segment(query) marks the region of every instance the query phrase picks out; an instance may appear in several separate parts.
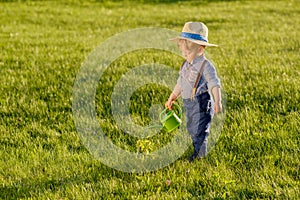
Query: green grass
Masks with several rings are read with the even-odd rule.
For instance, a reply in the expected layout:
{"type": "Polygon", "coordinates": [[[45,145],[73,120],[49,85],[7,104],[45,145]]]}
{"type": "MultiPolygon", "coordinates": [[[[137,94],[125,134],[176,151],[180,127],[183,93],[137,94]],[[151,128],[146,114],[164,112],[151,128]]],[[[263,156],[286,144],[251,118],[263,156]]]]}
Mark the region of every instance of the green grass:
{"type": "MultiPolygon", "coordinates": [[[[245,1],[183,2],[156,3],[110,2],[44,1],[29,2],[0,2],[0,81],[0,199],[176,199],[297,199],[300,195],[299,160],[300,132],[300,69],[299,65],[300,39],[300,1],[245,1]],[[111,169],[92,157],[81,141],[74,125],[72,111],[72,91],[77,72],[92,50],[112,35],[131,29],[142,27],[158,27],[167,28],[180,32],[185,21],[204,21],[209,28],[209,42],[219,44],[219,48],[207,48],[207,55],[215,63],[227,97],[226,120],[220,137],[215,147],[205,159],[189,164],[186,155],[165,168],[141,174],[126,173],[111,169]]],[[[155,61],[173,66],[178,69],[181,62],[179,58],[166,53],[136,52],[136,54],[125,55],[113,66],[118,66],[118,62],[122,63],[122,68],[112,67],[102,79],[106,90],[97,90],[97,110],[98,118],[111,123],[100,124],[115,143],[132,151],[138,150],[135,139],[116,130],[111,120],[110,109],[101,92],[109,91],[120,75],[137,64],[155,61]],[[115,68],[117,76],[112,75],[115,68]],[[110,84],[105,79],[112,80],[110,84]]],[[[147,115],[145,107],[138,107],[140,94],[146,91],[159,93],[158,99],[141,99],[147,104],[157,101],[163,103],[168,91],[162,90],[160,94],[158,88],[154,85],[152,89],[141,88],[132,98],[137,102],[131,106],[133,116],[147,115]]],[[[165,145],[157,135],[151,141],[155,147],[165,145]]],[[[147,117],[137,121],[147,124],[147,117]]],[[[167,142],[168,136],[162,136],[167,142]]]]}

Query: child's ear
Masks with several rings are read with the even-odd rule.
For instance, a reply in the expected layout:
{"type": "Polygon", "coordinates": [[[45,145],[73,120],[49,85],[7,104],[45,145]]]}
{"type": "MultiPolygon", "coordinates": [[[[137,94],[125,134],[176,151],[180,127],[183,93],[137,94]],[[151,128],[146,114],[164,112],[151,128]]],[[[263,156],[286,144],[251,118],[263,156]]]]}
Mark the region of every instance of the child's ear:
{"type": "Polygon", "coordinates": [[[199,50],[200,52],[204,50],[205,47],[201,45],[199,45],[199,50]]]}

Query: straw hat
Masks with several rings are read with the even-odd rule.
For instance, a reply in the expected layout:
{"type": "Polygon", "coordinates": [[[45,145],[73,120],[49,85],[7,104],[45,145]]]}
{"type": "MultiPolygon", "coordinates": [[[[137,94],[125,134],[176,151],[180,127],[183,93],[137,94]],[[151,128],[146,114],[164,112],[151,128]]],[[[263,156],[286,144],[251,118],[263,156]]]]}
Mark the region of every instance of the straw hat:
{"type": "Polygon", "coordinates": [[[210,44],[208,41],[208,29],[206,25],[204,23],[200,22],[186,22],[181,33],[178,37],[170,39],[172,41],[176,41],[179,39],[185,39],[195,43],[198,44],[206,46],[218,46],[214,44],[210,44]]]}

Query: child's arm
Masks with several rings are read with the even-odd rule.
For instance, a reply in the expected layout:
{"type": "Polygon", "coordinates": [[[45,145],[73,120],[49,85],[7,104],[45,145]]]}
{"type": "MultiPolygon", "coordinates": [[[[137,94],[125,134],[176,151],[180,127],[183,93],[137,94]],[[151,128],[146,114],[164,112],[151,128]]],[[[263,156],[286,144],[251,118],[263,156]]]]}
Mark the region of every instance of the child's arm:
{"type": "Polygon", "coordinates": [[[222,112],[221,96],[221,94],[220,87],[218,86],[214,87],[213,86],[212,91],[214,99],[214,111],[216,114],[222,112]]]}
{"type": "Polygon", "coordinates": [[[170,111],[175,100],[179,97],[181,93],[181,89],[179,84],[176,84],[172,92],[169,97],[167,102],[165,103],[165,107],[169,109],[170,111]]]}

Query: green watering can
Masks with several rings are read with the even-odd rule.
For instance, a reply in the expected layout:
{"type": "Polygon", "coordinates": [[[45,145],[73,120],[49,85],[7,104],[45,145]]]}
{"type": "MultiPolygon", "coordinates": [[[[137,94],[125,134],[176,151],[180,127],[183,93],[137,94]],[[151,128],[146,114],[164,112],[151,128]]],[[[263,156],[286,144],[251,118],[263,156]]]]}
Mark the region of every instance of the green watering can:
{"type": "Polygon", "coordinates": [[[176,104],[174,102],[173,106],[178,110],[178,116],[175,112],[175,110],[164,109],[160,114],[160,121],[167,132],[171,132],[175,129],[181,125],[182,121],[181,119],[182,115],[182,111],[180,107],[176,104]]]}

